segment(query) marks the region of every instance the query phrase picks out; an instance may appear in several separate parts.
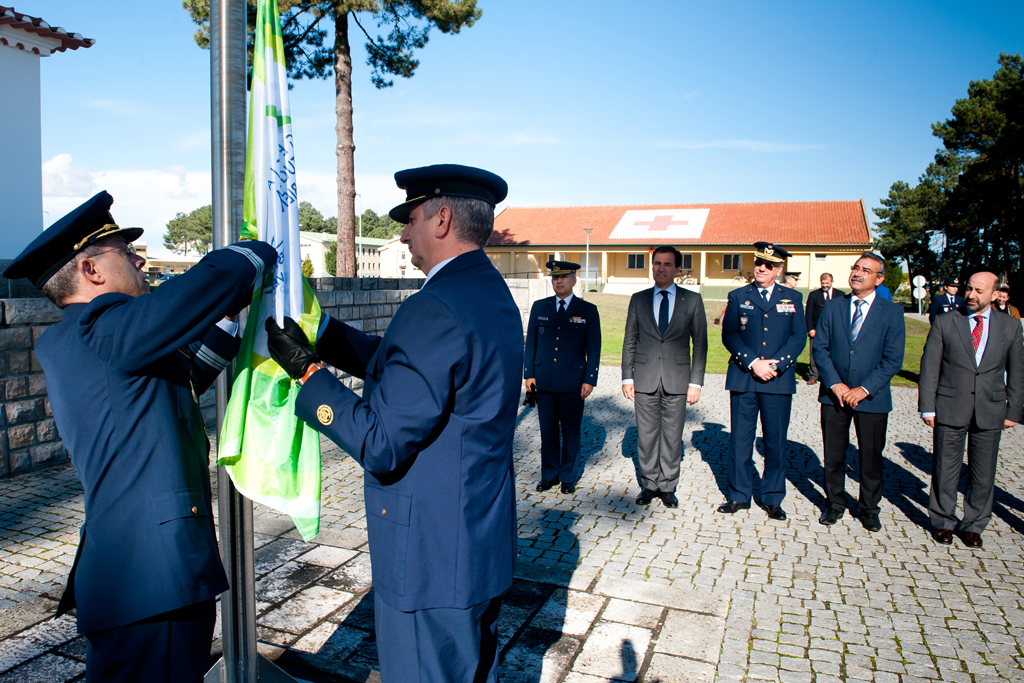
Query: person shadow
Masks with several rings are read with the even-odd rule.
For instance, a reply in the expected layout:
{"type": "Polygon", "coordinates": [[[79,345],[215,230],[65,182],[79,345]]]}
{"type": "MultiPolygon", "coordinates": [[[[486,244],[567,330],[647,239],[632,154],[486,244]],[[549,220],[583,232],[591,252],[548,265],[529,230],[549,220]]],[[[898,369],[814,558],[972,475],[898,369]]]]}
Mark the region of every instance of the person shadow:
{"type": "MultiPolygon", "coordinates": [[[[924,475],[923,481],[897,465],[895,467],[905,472],[919,484],[915,499],[926,511],[918,515],[923,518],[920,525],[930,529],[930,522],[927,512],[930,490],[930,484],[933,462],[933,453],[917,443],[899,442],[894,444],[900,449],[904,459],[924,475]]],[[[996,484],[994,492],[993,513],[1019,534],[1024,535],[1024,501],[1023,501],[996,484]]],[[[959,502],[962,506],[962,498],[966,491],[968,473],[966,454],[958,483],[959,502]]]]}
{"type": "Polygon", "coordinates": [[[691,436],[691,442],[700,454],[701,459],[708,467],[715,478],[716,484],[723,496],[727,496],[728,484],[729,433],[722,424],[709,422],[702,422],[702,429],[695,429],[691,436]]]}
{"type": "Polygon", "coordinates": [[[577,594],[567,589],[579,561],[579,541],[573,529],[580,517],[579,513],[571,510],[547,509],[536,523],[536,534],[519,538],[520,558],[517,574],[512,585],[504,595],[498,619],[499,679],[505,683],[539,683],[550,680],[552,662],[568,664],[581,649],[588,624],[578,623],[579,619],[571,619],[567,624],[567,613],[586,607],[570,604],[577,594]]]}

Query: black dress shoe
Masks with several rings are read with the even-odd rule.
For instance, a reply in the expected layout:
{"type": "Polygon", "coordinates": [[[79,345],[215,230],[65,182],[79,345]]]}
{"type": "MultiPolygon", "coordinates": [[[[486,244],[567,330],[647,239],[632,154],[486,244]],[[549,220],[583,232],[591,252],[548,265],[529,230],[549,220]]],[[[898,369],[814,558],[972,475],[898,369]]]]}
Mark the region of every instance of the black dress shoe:
{"type": "Polygon", "coordinates": [[[750,509],[750,505],[749,501],[745,503],[730,500],[718,507],[717,512],[725,514],[734,514],[740,510],[746,510],[750,509]]]}
{"type": "Polygon", "coordinates": [[[844,511],[842,510],[836,510],[832,508],[828,508],[819,518],[819,523],[825,525],[831,526],[837,523],[839,519],[843,517],[844,511]]]}
{"type": "Polygon", "coordinates": [[[765,505],[764,508],[769,518],[778,521],[784,521],[787,519],[787,515],[780,505],[765,505]]]}
{"type": "Polygon", "coordinates": [[[866,513],[861,516],[861,522],[865,529],[870,532],[877,532],[881,530],[882,526],[880,522],[878,513],[866,513]]]}
{"type": "Polygon", "coordinates": [[[656,491],[644,489],[636,498],[636,504],[645,506],[650,504],[655,498],[659,497],[659,493],[656,491]]]}
{"type": "Polygon", "coordinates": [[[980,533],[967,531],[965,531],[960,533],[961,540],[965,546],[973,548],[981,548],[983,545],[983,541],[980,533]]]}
{"type": "Polygon", "coordinates": [[[563,482],[560,489],[562,494],[573,494],[576,489],[575,485],[570,483],[565,483],[563,482]]]}
{"type": "Polygon", "coordinates": [[[933,533],[933,537],[936,542],[943,545],[951,545],[953,538],[953,531],[950,529],[936,529],[933,533]]]}
{"type": "Polygon", "coordinates": [[[675,492],[660,492],[660,497],[665,507],[670,508],[678,508],[678,499],[674,493],[675,492]]]}
{"type": "Polygon", "coordinates": [[[558,480],[549,480],[541,479],[539,483],[535,486],[537,491],[546,491],[558,484],[558,480]]]}

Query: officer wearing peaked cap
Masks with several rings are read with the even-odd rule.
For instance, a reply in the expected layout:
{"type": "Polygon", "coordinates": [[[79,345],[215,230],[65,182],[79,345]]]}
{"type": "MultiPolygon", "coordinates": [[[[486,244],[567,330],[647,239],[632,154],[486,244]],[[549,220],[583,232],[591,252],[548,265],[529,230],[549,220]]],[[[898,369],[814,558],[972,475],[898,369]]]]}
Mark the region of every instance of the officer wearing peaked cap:
{"type": "Polygon", "coordinates": [[[795,386],[795,363],[806,342],[806,326],[800,292],[774,282],[790,253],[769,242],[755,242],[754,282],[730,292],[722,328],[723,343],[731,355],[725,388],[730,391],[731,427],[727,501],[718,508],[718,512],[730,514],[750,507],[754,474],[753,449],[757,420],[760,414],[765,447],[764,472],[761,480],[760,503],[771,519],[786,520],[786,514],[781,506],[785,493],[785,464],[783,459],[795,386]]]}
{"type": "Polygon", "coordinates": [[[297,323],[286,318],[283,330],[270,318],[267,322],[270,354],[303,385],[296,399],[296,415],[343,447],[365,469],[364,494],[375,599],[376,635],[383,683],[430,681],[461,683],[497,681],[497,618],[502,594],[511,584],[515,569],[517,522],[512,451],[521,385],[523,331],[520,313],[504,280],[482,249],[492,233],[494,205],[505,198],[508,186],[499,176],[481,169],[449,164],[399,171],[394,177],[408,198],[388,214],[406,225],[400,240],[409,246],[413,264],[429,275],[420,290],[401,305],[383,337],[366,334],[330,317],[312,353],[297,323]],[[330,374],[319,370],[319,357],[365,381],[360,397],[330,374]]]}
{"type": "Polygon", "coordinates": [[[35,348],[44,370],[54,418],[84,489],[85,518],[77,553],[57,615],[77,606],[78,630],[87,637],[87,681],[203,681],[215,622],[215,597],[229,587],[219,557],[211,505],[207,439],[197,399],[240,349],[233,322],[222,320],[244,308],[278,258],[275,249],[262,242],[245,242],[212,252],[186,273],[151,292],[132,243],[144,230],[117,226],[110,211],[114,198],[102,191],[48,228],[5,269],[6,278],[30,278],[63,313],[63,320],[44,331],[35,348]]]}
{"type": "Polygon", "coordinates": [[[601,343],[600,321],[597,307],[572,294],[580,264],[554,260],[546,263],[555,295],[535,302],[530,312],[524,356],[524,374],[527,390],[536,390],[541,437],[541,479],[535,489],[545,491],[561,482],[561,493],[570,494],[574,492],[580,456],[580,434],[584,403],[597,382],[601,343]]]}
{"type": "Polygon", "coordinates": [[[961,309],[964,305],[964,299],[957,294],[958,288],[960,285],[958,278],[954,277],[947,277],[944,281],[944,292],[934,297],[931,302],[928,313],[929,317],[929,323],[933,324],[936,317],[949,312],[961,309]]]}

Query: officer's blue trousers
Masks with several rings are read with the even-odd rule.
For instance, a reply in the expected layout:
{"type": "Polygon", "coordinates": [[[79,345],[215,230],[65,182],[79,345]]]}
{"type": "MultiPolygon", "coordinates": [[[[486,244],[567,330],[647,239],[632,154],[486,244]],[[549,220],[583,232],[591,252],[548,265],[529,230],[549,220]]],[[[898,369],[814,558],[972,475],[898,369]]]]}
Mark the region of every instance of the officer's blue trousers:
{"type": "Polygon", "coordinates": [[[216,616],[215,600],[209,600],[148,618],[126,626],[85,634],[88,641],[86,683],[201,683],[207,670],[216,616]]]}
{"type": "Polygon", "coordinates": [[[761,420],[764,450],[764,470],[760,487],[760,504],[765,505],[780,505],[785,496],[785,475],[786,465],[784,457],[792,404],[792,395],[751,392],[730,392],[731,412],[730,457],[728,471],[728,484],[727,499],[742,503],[751,502],[754,473],[753,450],[758,414],[761,420]]]}
{"type": "Polygon", "coordinates": [[[385,604],[379,594],[375,594],[375,626],[382,683],[497,683],[498,657],[497,620],[501,602],[501,595],[465,609],[447,608],[426,609],[410,612],[399,611],[385,604]]]}
{"type": "Polygon", "coordinates": [[[551,392],[537,391],[538,420],[541,434],[541,479],[571,483],[575,482],[580,459],[581,422],[583,413],[584,401],[578,392],[551,392]],[[561,432],[561,448],[559,444],[561,432]]]}

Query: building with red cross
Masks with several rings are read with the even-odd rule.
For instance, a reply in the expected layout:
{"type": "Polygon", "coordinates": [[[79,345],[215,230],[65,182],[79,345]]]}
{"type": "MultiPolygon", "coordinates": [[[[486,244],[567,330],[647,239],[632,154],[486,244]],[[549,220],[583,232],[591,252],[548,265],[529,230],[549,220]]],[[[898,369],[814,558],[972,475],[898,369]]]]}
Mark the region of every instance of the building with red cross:
{"type": "Polygon", "coordinates": [[[506,207],[495,219],[495,229],[486,250],[496,267],[509,278],[543,277],[547,260],[562,259],[583,264],[578,280],[608,293],[631,293],[652,285],[650,254],[658,245],[670,244],[683,253],[683,269],[678,281],[714,299],[752,277],[754,241],[763,240],[779,244],[793,254],[783,270],[800,273],[800,289],[817,288],[821,273],[830,272],[840,281],[859,255],[872,247],[867,209],[862,200],[845,201],[541,207],[506,207]],[[589,264],[586,256],[589,230],[589,264]]]}

